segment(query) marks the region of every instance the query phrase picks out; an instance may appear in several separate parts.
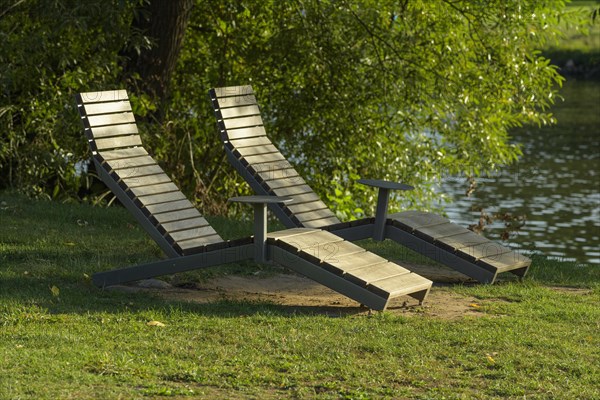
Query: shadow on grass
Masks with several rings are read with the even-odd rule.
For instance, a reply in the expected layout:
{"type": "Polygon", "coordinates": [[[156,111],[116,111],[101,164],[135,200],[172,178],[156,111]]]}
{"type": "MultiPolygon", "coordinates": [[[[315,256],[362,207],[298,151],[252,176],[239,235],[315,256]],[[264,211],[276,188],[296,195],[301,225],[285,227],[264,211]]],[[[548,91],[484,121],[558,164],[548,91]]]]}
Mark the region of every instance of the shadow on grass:
{"type": "Polygon", "coordinates": [[[193,313],[205,316],[217,316],[223,318],[235,318],[254,315],[273,315],[285,317],[321,315],[331,317],[351,316],[365,313],[366,309],[361,307],[282,305],[260,300],[232,300],[228,299],[212,300],[200,303],[177,300],[169,300],[161,297],[158,291],[154,293],[143,290],[135,292],[99,289],[83,279],[75,284],[49,277],[24,276],[3,279],[0,303],[10,307],[18,305],[26,306],[34,306],[51,314],[77,314],[102,313],[113,314],[150,311],[157,311],[167,314],[174,312],[181,313],[193,313]]]}

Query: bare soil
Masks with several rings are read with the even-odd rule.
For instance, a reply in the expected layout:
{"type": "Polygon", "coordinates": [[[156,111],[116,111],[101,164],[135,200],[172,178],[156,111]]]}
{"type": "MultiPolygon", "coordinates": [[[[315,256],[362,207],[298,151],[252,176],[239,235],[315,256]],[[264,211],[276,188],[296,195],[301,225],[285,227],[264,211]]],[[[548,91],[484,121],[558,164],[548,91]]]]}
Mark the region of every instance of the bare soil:
{"type": "MultiPolygon", "coordinates": [[[[208,303],[223,300],[263,302],[284,306],[291,313],[315,313],[333,316],[345,314],[368,314],[372,311],[360,306],[357,302],[305,277],[293,274],[264,275],[260,273],[253,276],[243,276],[233,275],[221,276],[202,283],[184,287],[171,286],[160,280],[146,280],[132,286],[116,286],[112,289],[135,292],[142,291],[154,294],[167,300],[200,303],[208,303]]],[[[459,283],[470,284],[474,282],[462,274],[443,267],[420,265],[407,265],[404,261],[403,265],[415,272],[434,281],[434,285],[423,305],[419,305],[418,301],[408,296],[404,296],[393,300],[387,308],[388,312],[404,315],[422,315],[446,319],[461,318],[465,316],[479,316],[484,315],[478,311],[477,299],[450,292],[444,289],[445,286],[459,283]]]]}

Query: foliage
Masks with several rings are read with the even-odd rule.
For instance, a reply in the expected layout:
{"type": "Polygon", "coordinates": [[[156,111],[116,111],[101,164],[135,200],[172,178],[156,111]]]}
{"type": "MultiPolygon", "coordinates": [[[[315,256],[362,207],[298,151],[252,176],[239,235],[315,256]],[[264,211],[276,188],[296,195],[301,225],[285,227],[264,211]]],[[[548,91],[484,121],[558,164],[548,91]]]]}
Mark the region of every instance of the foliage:
{"type": "MultiPolygon", "coordinates": [[[[521,282],[507,281],[492,285],[436,285],[424,307],[401,308],[371,315],[358,307],[320,307],[282,306],[270,302],[228,301],[229,292],[219,292],[225,298],[209,303],[188,302],[170,298],[168,292],[136,293],[96,289],[88,281],[94,272],[156,260],[161,252],[123,208],[98,209],[85,205],[38,201],[0,191],[0,364],[0,399],[138,399],[172,397],[231,399],[246,398],[297,398],[302,399],[361,398],[594,399],[599,397],[598,376],[600,372],[598,322],[600,318],[600,277],[597,268],[535,258],[530,277],[521,282]],[[434,297],[457,299],[471,310],[450,320],[435,315],[446,307],[434,297]],[[566,284],[582,288],[557,288],[566,284]]],[[[252,223],[241,228],[238,220],[222,220],[214,226],[226,239],[249,233],[252,223]]],[[[257,270],[253,262],[244,268],[251,273],[257,270]]],[[[176,296],[187,291],[175,288],[176,296]]]]}
{"type": "MultiPolygon", "coordinates": [[[[175,180],[210,212],[225,212],[225,198],[249,190],[225,160],[206,93],[209,87],[252,83],[257,93],[270,136],[320,194],[345,218],[352,218],[373,207],[374,192],[356,184],[354,177],[399,180],[417,187],[415,192],[392,199],[392,206],[429,208],[441,196],[435,192],[436,183],[446,174],[479,175],[511,163],[521,154],[517,144],[511,143],[509,129],[527,123],[545,124],[553,122],[547,107],[552,104],[560,78],[555,68],[537,52],[549,39],[560,35],[557,25],[563,1],[470,2],[466,1],[326,1],[312,0],[243,2],[228,0],[216,4],[198,1],[192,13],[162,122],[147,120],[141,125],[145,142],[175,180]],[[356,194],[353,205],[347,194],[356,194]]],[[[43,1],[18,3],[0,16],[2,88],[0,92],[0,187],[11,186],[35,192],[73,197],[82,184],[72,166],[87,154],[72,100],[73,92],[126,87],[136,92],[136,76],[122,76],[125,49],[147,50],[154,42],[129,26],[140,1],[80,2],[59,0],[40,11],[43,1]]],[[[137,92],[136,112],[144,114],[143,106],[156,107],[137,92]]]]}
{"type": "Polygon", "coordinates": [[[78,189],[87,183],[76,174],[75,164],[83,159],[88,147],[82,138],[80,124],[73,97],[78,91],[118,87],[119,67],[118,51],[126,44],[134,46],[135,36],[128,33],[128,22],[132,7],[123,2],[94,0],[83,2],[68,0],[51,2],[41,0],[16,3],[6,9],[0,9],[0,98],[0,187],[13,186],[31,194],[58,197],[76,197],[78,189]]]}

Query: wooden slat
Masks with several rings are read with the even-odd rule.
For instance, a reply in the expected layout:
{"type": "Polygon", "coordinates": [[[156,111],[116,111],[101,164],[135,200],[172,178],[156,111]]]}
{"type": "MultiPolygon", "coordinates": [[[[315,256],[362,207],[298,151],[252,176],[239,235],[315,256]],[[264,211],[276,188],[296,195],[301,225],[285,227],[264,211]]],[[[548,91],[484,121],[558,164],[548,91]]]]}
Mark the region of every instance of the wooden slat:
{"type": "Polygon", "coordinates": [[[230,136],[228,143],[232,145],[236,149],[240,149],[245,147],[264,146],[268,145],[272,145],[272,144],[269,138],[265,136],[254,137],[250,138],[242,137],[235,139],[230,136]]]}
{"type": "Polygon", "coordinates": [[[113,170],[111,174],[115,179],[121,179],[137,177],[162,173],[165,173],[160,166],[156,164],[152,165],[139,167],[127,168],[117,170],[113,170]]]}
{"type": "MultiPolygon", "coordinates": [[[[188,219],[197,217],[201,217],[201,215],[197,209],[192,207],[192,208],[157,214],[152,215],[152,219],[157,223],[163,224],[169,222],[180,220],[188,219]]],[[[208,222],[205,223],[208,225],[208,222]]]]}
{"type": "Polygon", "coordinates": [[[208,236],[213,236],[217,234],[215,230],[210,226],[206,226],[201,228],[194,228],[175,232],[168,234],[174,242],[180,243],[183,241],[193,239],[199,239],[208,236]]]}
{"type": "Polygon", "coordinates": [[[336,251],[339,244],[343,242],[343,239],[326,231],[315,230],[311,233],[307,234],[296,235],[279,239],[275,244],[291,252],[303,252],[308,256],[317,259],[319,259],[324,256],[329,256],[336,251]]]}
{"type": "Polygon", "coordinates": [[[257,101],[254,95],[250,94],[248,95],[235,96],[224,98],[216,99],[215,101],[221,110],[226,109],[230,107],[235,107],[240,106],[257,104],[257,101]]]}
{"type": "Polygon", "coordinates": [[[301,221],[303,227],[312,228],[316,229],[326,227],[340,222],[338,218],[336,217],[329,217],[327,218],[322,218],[310,221],[301,221]]]}
{"type": "MultiPolygon", "coordinates": [[[[328,207],[320,200],[316,200],[305,203],[286,205],[286,206],[294,215],[309,211],[322,209],[328,207]]],[[[294,197],[294,201],[298,198],[294,197]]]]}
{"type": "Polygon", "coordinates": [[[267,135],[263,125],[257,125],[259,126],[250,127],[235,129],[227,129],[226,132],[228,140],[233,140],[247,138],[255,138],[267,135]]]}
{"type": "Polygon", "coordinates": [[[265,180],[264,183],[270,189],[275,189],[287,187],[300,185],[306,183],[298,176],[289,178],[287,177],[276,179],[265,180]]]}
{"type": "Polygon", "coordinates": [[[200,228],[208,225],[208,222],[202,217],[197,217],[195,218],[165,223],[160,225],[161,230],[168,234],[178,231],[185,230],[193,228],[200,228]]]}
{"type": "Polygon", "coordinates": [[[209,244],[218,243],[224,241],[219,235],[215,234],[215,235],[183,241],[177,242],[178,246],[184,250],[192,249],[192,248],[205,246],[209,244]]]}
{"type": "Polygon", "coordinates": [[[114,101],[116,102],[99,103],[85,104],[84,106],[85,114],[89,116],[99,114],[116,113],[132,111],[131,105],[129,101],[114,101]]]}
{"type": "Polygon", "coordinates": [[[247,163],[252,164],[255,168],[259,164],[264,164],[276,162],[287,162],[286,158],[280,153],[276,152],[277,153],[272,153],[255,155],[246,157],[244,159],[247,163]]]}
{"type": "Polygon", "coordinates": [[[95,127],[107,125],[125,124],[130,123],[135,123],[135,119],[133,113],[129,112],[125,112],[123,113],[107,114],[91,116],[87,116],[88,123],[91,128],[95,127]]]}
{"type": "Polygon", "coordinates": [[[450,236],[445,237],[437,239],[435,244],[449,251],[453,252],[461,248],[479,245],[480,244],[489,242],[489,240],[483,236],[470,231],[462,234],[450,236]]]}
{"type": "Polygon", "coordinates": [[[114,101],[123,100],[127,100],[128,98],[126,90],[113,90],[109,91],[90,92],[80,93],[80,96],[83,104],[102,102],[114,101]]]}
{"type": "Polygon", "coordinates": [[[368,266],[387,262],[387,260],[375,254],[365,250],[365,251],[358,253],[353,253],[343,256],[339,255],[339,251],[336,252],[329,257],[324,259],[323,264],[324,268],[339,275],[343,275],[345,273],[354,269],[362,268],[368,266]]]}
{"type": "Polygon", "coordinates": [[[220,99],[228,97],[237,96],[246,96],[250,95],[254,93],[251,85],[243,85],[239,86],[230,86],[218,88],[211,89],[215,96],[220,99]]]}
{"type": "Polygon", "coordinates": [[[156,214],[175,211],[189,208],[193,207],[192,203],[186,199],[181,200],[173,201],[170,202],[155,204],[144,207],[147,214],[155,215],[156,214]]]}
{"type": "Polygon", "coordinates": [[[173,182],[149,186],[145,186],[133,188],[129,188],[129,190],[135,197],[139,197],[175,191],[179,191],[179,189],[173,182]]]}
{"type": "Polygon", "coordinates": [[[126,147],[141,146],[142,144],[141,139],[139,135],[133,135],[127,136],[103,139],[97,139],[94,141],[90,141],[90,145],[93,151],[101,151],[107,149],[112,149],[126,147]]]}
{"type": "Polygon", "coordinates": [[[107,137],[127,135],[138,134],[137,124],[133,123],[125,123],[127,124],[122,124],[105,126],[89,128],[86,129],[86,136],[90,139],[95,139],[107,137]]]}
{"type": "Polygon", "coordinates": [[[273,153],[280,152],[275,146],[271,144],[261,145],[241,148],[236,150],[238,157],[245,157],[262,154],[273,153]]]}
{"type": "Polygon", "coordinates": [[[329,218],[334,216],[333,212],[328,208],[324,208],[301,213],[293,214],[297,219],[301,221],[310,221],[318,219],[329,218]]]}
{"type": "Polygon", "coordinates": [[[261,116],[257,115],[259,116],[254,116],[246,117],[231,119],[226,119],[222,121],[223,126],[229,131],[231,129],[244,128],[258,126],[262,126],[263,124],[261,116]]]}
{"type": "Polygon", "coordinates": [[[136,147],[134,148],[123,148],[114,150],[104,151],[100,152],[99,155],[104,162],[121,159],[125,159],[147,155],[148,155],[147,151],[142,147],[136,147]]]}
{"type": "Polygon", "coordinates": [[[272,191],[278,196],[285,197],[295,197],[295,195],[300,195],[313,192],[312,191],[312,189],[307,185],[297,185],[299,186],[294,186],[276,189],[272,191]]]}
{"type": "Polygon", "coordinates": [[[136,177],[126,178],[122,179],[122,182],[126,187],[133,188],[141,186],[145,186],[165,183],[172,182],[169,176],[163,173],[159,173],[161,174],[150,175],[142,177],[136,177]]]}
{"type": "Polygon", "coordinates": [[[304,230],[300,231],[296,229],[292,229],[289,235],[273,235],[269,234],[268,237],[288,244],[292,244],[297,250],[301,250],[304,247],[308,247],[314,245],[317,241],[328,242],[333,238],[338,241],[343,240],[336,236],[320,230],[304,230]]]}
{"type": "Polygon", "coordinates": [[[291,197],[294,199],[290,202],[283,205],[286,207],[291,209],[289,210],[295,210],[297,205],[316,201],[321,201],[319,196],[316,193],[312,192],[308,192],[310,193],[301,194],[297,194],[291,197]]]}
{"type": "Polygon", "coordinates": [[[136,204],[140,207],[147,207],[152,205],[159,204],[181,200],[186,199],[185,195],[179,191],[171,192],[154,195],[146,196],[139,198],[135,199],[136,204]]]}
{"type": "Polygon", "coordinates": [[[432,282],[425,278],[413,273],[395,276],[374,282],[367,287],[371,291],[387,298],[400,296],[401,295],[412,293],[423,290],[428,290],[431,286],[432,282]]]}
{"type": "Polygon", "coordinates": [[[417,211],[404,211],[406,212],[397,213],[389,215],[388,218],[394,220],[394,222],[402,228],[411,231],[422,227],[440,224],[449,222],[449,220],[436,214],[417,211]]]}
{"type": "Polygon", "coordinates": [[[134,168],[142,167],[152,165],[157,165],[156,161],[149,155],[145,155],[140,157],[133,157],[125,159],[121,159],[105,163],[111,170],[118,171],[123,169],[134,168]]]}
{"type": "Polygon", "coordinates": [[[288,161],[276,161],[276,162],[251,165],[247,165],[247,168],[250,173],[254,175],[259,175],[262,180],[269,179],[278,175],[282,175],[292,168],[288,161]]]}
{"type": "Polygon", "coordinates": [[[505,253],[511,252],[512,250],[497,243],[489,241],[491,242],[481,244],[474,246],[467,247],[457,250],[456,254],[469,260],[473,261],[478,260],[482,258],[490,258],[497,257],[505,253]]]}
{"type": "Polygon", "coordinates": [[[500,273],[512,270],[529,266],[531,263],[530,259],[514,251],[512,251],[496,256],[486,257],[479,260],[477,263],[496,270],[500,273]]]}
{"type": "MultiPolygon", "coordinates": [[[[260,176],[261,180],[267,181],[279,179],[286,179],[294,182],[297,184],[304,184],[305,182],[303,178],[299,175],[295,169],[291,168],[285,168],[281,169],[274,169],[270,171],[266,170],[262,171],[260,176]]],[[[286,164],[284,163],[277,163],[280,164],[286,164]]]]}
{"type": "Polygon", "coordinates": [[[274,232],[269,232],[267,236],[273,242],[294,236],[299,235],[306,235],[311,234],[316,231],[312,229],[300,228],[293,228],[274,232]]]}
{"type": "Polygon", "coordinates": [[[470,231],[468,229],[456,224],[448,222],[449,223],[445,223],[437,225],[423,227],[415,230],[414,234],[430,242],[432,242],[443,237],[467,233],[470,231]]]}
{"type": "Polygon", "coordinates": [[[367,266],[349,271],[345,276],[345,278],[354,282],[362,286],[366,286],[374,282],[394,277],[401,275],[410,274],[410,271],[392,262],[386,262],[384,263],[375,265],[367,266]]]}
{"type": "Polygon", "coordinates": [[[260,115],[260,111],[257,105],[252,105],[248,106],[243,106],[227,108],[219,110],[223,119],[234,118],[252,115],[260,115]]]}

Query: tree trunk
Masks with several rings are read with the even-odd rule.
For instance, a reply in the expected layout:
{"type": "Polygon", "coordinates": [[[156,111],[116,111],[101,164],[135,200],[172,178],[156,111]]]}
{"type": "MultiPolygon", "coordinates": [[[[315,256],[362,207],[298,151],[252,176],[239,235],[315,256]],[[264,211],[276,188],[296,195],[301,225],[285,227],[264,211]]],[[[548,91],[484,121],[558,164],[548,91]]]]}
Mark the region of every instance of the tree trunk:
{"type": "Polygon", "coordinates": [[[159,106],[159,110],[157,116],[161,116],[162,107],[169,95],[169,89],[171,77],[175,69],[194,1],[190,0],[151,0],[137,12],[131,28],[140,30],[142,34],[148,37],[154,42],[150,49],[142,50],[140,54],[134,51],[128,52],[129,60],[124,71],[129,76],[136,72],[141,78],[139,89],[153,98],[159,106]]]}

